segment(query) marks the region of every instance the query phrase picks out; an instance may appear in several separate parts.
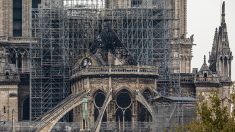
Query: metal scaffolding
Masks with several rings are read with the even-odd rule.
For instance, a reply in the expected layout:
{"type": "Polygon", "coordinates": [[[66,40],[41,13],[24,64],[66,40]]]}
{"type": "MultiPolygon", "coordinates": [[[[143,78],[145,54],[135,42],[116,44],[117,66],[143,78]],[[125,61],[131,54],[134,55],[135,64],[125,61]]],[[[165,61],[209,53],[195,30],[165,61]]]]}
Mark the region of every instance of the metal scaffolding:
{"type": "Polygon", "coordinates": [[[56,7],[46,8],[42,7],[32,11],[32,35],[38,39],[38,43],[31,43],[31,73],[30,77],[31,89],[31,119],[33,120],[54,107],[57,104],[68,96],[70,87],[70,78],[69,73],[70,69],[69,56],[69,49],[70,49],[68,41],[68,24],[66,16],[67,16],[62,8],[54,8],[56,7]]]}
{"type": "Polygon", "coordinates": [[[71,5],[67,4],[65,8],[68,14],[71,29],[69,30],[71,36],[70,40],[74,47],[74,52],[76,52],[76,59],[80,58],[84,53],[95,45],[97,45],[97,39],[101,38],[104,31],[109,32],[104,35],[113,33],[116,37],[111,37],[111,41],[116,41],[113,39],[117,39],[130,51],[126,54],[133,56],[139,65],[152,65],[159,66],[160,74],[158,91],[165,95],[173,94],[180,95],[180,85],[179,78],[180,64],[179,60],[180,56],[179,31],[179,14],[170,0],[164,0],[144,1],[138,4],[139,0],[132,0],[132,2],[126,3],[120,0],[118,2],[114,0],[110,1],[98,6],[95,3],[100,3],[95,1],[91,2],[79,0],[80,5],[75,3],[75,0],[70,3],[71,5]]]}
{"type": "Polygon", "coordinates": [[[163,95],[180,95],[180,67],[179,58],[180,54],[179,33],[179,13],[177,13],[177,9],[171,0],[146,0],[144,1],[136,0],[63,0],[43,0],[38,9],[33,9],[32,14],[32,36],[38,39],[38,43],[31,43],[31,76],[30,80],[31,90],[31,119],[33,120],[52,108],[62,100],[69,94],[70,85],[69,78],[71,74],[70,67],[83,55],[89,50],[90,52],[94,46],[99,46],[97,42],[100,38],[110,34],[112,41],[122,43],[126,48],[128,52],[127,54],[132,56],[139,65],[151,65],[158,66],[160,75],[158,82],[158,87],[157,91],[163,95]]]}

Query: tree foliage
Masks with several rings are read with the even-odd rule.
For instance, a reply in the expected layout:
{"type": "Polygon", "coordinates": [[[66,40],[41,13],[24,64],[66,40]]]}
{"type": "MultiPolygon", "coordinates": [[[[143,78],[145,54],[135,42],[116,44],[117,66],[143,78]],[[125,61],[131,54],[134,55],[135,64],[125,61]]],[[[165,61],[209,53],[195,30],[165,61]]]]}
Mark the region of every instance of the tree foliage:
{"type": "MultiPolygon", "coordinates": [[[[197,104],[197,111],[198,117],[186,126],[186,129],[191,132],[235,132],[235,119],[234,121],[235,115],[235,110],[234,110],[230,113],[227,106],[223,106],[223,103],[219,96],[217,92],[213,92],[209,97],[209,99],[207,100],[199,100],[199,102],[197,104]]],[[[229,100],[230,103],[233,104],[235,103],[235,95],[233,94],[232,94],[229,100]]]]}

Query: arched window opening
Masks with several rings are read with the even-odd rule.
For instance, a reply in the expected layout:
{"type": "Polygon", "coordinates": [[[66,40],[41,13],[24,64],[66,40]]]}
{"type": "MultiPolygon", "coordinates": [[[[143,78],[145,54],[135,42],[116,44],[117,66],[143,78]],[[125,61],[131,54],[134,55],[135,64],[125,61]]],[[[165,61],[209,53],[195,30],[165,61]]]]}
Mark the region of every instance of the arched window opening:
{"type": "Polygon", "coordinates": [[[95,106],[98,107],[102,107],[102,106],[104,102],[106,97],[105,96],[104,92],[103,92],[99,90],[99,91],[96,92],[94,96],[95,102],[95,106]]]}
{"type": "Polygon", "coordinates": [[[29,102],[29,97],[25,98],[23,101],[22,114],[22,120],[29,120],[30,118],[30,111],[29,113],[30,109],[29,104],[30,100],[29,102]]]}
{"type": "Polygon", "coordinates": [[[118,93],[116,99],[116,104],[117,110],[115,114],[116,118],[116,121],[119,122],[119,121],[122,122],[124,121],[129,122],[132,120],[132,110],[131,112],[132,101],[130,92],[127,90],[124,89],[119,92],[118,93]]]}
{"type": "Polygon", "coordinates": [[[204,73],[204,78],[207,78],[207,73],[204,73]]]}
{"type": "Polygon", "coordinates": [[[148,101],[152,100],[151,99],[151,93],[149,89],[146,89],[143,93],[144,98],[148,101]]]}
{"type": "Polygon", "coordinates": [[[224,76],[227,77],[228,77],[229,74],[228,73],[229,69],[228,71],[228,61],[227,57],[225,57],[224,62],[224,76]]]}
{"type": "Polygon", "coordinates": [[[132,111],[129,109],[127,109],[127,111],[126,109],[124,113],[125,121],[130,122],[132,121],[132,111]]]}
{"type": "MultiPolygon", "coordinates": [[[[102,107],[106,97],[103,91],[99,90],[94,94],[94,120],[96,121],[99,115],[99,109],[102,107]]],[[[106,122],[107,120],[107,113],[106,110],[102,118],[102,122],[106,122]]]]}
{"type": "Polygon", "coordinates": [[[18,64],[17,65],[20,70],[22,67],[22,55],[20,53],[18,56],[18,62],[17,60],[18,64]]]}
{"type": "MultiPolygon", "coordinates": [[[[99,114],[99,112],[98,108],[95,108],[94,113],[94,120],[95,122],[98,118],[99,114]]],[[[105,110],[103,117],[102,118],[102,122],[107,122],[107,112],[105,110]]]]}
{"type": "Polygon", "coordinates": [[[152,120],[151,114],[150,113],[142,104],[138,103],[138,121],[143,122],[151,122],[152,120]]]}
{"type": "Polygon", "coordinates": [[[116,122],[122,122],[123,120],[123,111],[121,109],[117,109],[115,116],[116,116],[116,122]]]}

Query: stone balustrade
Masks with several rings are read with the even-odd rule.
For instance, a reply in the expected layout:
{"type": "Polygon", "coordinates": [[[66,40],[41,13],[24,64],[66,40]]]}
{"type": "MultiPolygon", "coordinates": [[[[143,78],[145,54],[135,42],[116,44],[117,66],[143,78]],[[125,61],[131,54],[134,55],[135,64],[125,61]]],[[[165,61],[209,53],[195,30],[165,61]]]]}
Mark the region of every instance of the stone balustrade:
{"type": "Polygon", "coordinates": [[[8,37],[0,36],[0,42],[5,42],[17,44],[18,43],[36,43],[37,41],[37,40],[32,38],[26,37],[8,37]]]}
{"type": "Polygon", "coordinates": [[[180,77],[181,83],[189,83],[193,84],[194,82],[194,77],[188,77],[190,78],[185,77],[181,77],[181,79],[180,77]]]}
{"type": "Polygon", "coordinates": [[[20,79],[19,75],[6,75],[2,73],[0,75],[0,82],[16,82],[20,81],[20,79]]]}
{"type": "Polygon", "coordinates": [[[194,46],[193,41],[193,40],[189,38],[183,38],[185,39],[180,39],[176,41],[177,40],[173,40],[170,42],[172,45],[176,44],[180,44],[178,43],[183,44],[193,44],[194,46]]]}
{"type": "Polygon", "coordinates": [[[220,78],[218,77],[196,77],[195,82],[198,83],[204,83],[202,82],[209,83],[207,82],[214,83],[220,83],[220,78]]]}
{"type": "Polygon", "coordinates": [[[20,74],[24,74],[28,73],[29,75],[30,71],[30,68],[17,68],[18,73],[20,74]]]}
{"type": "Polygon", "coordinates": [[[73,69],[72,79],[75,78],[83,76],[101,75],[135,75],[152,76],[158,76],[158,68],[153,66],[105,66],[99,67],[91,66],[93,67],[88,67],[81,69],[77,68],[73,69]]]}
{"type": "Polygon", "coordinates": [[[192,44],[194,42],[189,38],[184,38],[186,39],[181,39],[180,42],[182,44],[192,44]]]}
{"type": "Polygon", "coordinates": [[[195,75],[191,73],[180,73],[180,82],[184,84],[193,84],[195,80],[195,75]]]}
{"type": "Polygon", "coordinates": [[[8,38],[3,36],[0,36],[0,42],[7,42],[8,40],[8,38]]]}

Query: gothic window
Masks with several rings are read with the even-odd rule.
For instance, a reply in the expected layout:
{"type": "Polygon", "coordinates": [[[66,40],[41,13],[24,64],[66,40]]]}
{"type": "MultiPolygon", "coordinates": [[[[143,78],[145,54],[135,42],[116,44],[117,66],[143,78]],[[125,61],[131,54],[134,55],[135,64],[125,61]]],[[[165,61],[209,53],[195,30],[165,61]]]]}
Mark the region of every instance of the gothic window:
{"type": "Polygon", "coordinates": [[[13,0],[13,36],[17,37],[22,36],[22,0],[13,0]]]}
{"type": "Polygon", "coordinates": [[[86,58],[84,60],[83,58],[82,65],[81,63],[82,67],[84,67],[92,65],[92,61],[90,59],[86,58]]]}

